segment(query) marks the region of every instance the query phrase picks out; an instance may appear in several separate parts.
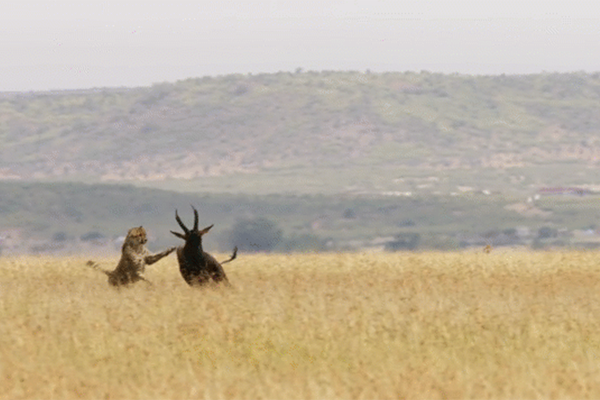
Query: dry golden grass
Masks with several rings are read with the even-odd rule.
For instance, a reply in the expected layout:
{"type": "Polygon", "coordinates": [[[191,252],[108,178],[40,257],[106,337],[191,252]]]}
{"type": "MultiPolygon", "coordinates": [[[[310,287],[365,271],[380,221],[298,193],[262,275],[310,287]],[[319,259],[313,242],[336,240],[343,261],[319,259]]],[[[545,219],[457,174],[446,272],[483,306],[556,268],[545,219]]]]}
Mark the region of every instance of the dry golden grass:
{"type": "MultiPolygon", "coordinates": [[[[147,276],[155,285],[151,288],[142,282],[129,289],[110,289],[104,275],[85,266],[85,259],[35,258],[0,258],[0,398],[118,399],[249,398],[255,399],[490,398],[600,398],[600,256],[593,252],[495,252],[488,254],[479,251],[464,253],[296,255],[242,255],[226,268],[234,289],[192,289],[185,284],[178,271],[174,256],[148,268],[147,276]]],[[[107,261],[106,267],[116,265],[116,259],[107,261]]]]}

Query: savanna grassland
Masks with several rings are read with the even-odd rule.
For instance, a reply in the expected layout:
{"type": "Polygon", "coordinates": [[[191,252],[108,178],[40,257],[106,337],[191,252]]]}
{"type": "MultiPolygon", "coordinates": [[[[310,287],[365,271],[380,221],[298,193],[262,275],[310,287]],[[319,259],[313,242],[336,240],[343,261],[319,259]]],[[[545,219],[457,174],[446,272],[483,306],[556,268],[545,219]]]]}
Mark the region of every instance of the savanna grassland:
{"type": "MultiPolygon", "coordinates": [[[[37,398],[83,399],[210,398],[296,399],[335,398],[600,398],[600,258],[597,252],[495,252],[295,255],[242,255],[226,268],[234,289],[210,288],[200,290],[188,287],[180,277],[174,256],[148,268],[147,277],[154,285],[139,284],[124,290],[110,289],[104,275],[85,266],[86,259],[34,257],[0,258],[0,399],[37,398]]],[[[105,259],[106,267],[117,262],[105,259]]]]}

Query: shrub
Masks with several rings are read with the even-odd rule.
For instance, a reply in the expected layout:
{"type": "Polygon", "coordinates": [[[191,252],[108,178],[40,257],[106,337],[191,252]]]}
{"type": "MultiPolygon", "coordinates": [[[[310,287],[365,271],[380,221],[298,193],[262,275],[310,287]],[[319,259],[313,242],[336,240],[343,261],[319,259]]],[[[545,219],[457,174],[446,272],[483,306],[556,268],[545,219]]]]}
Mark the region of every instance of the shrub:
{"type": "Polygon", "coordinates": [[[229,239],[232,244],[237,246],[241,251],[254,252],[268,252],[273,250],[279,243],[282,237],[282,230],[273,222],[265,218],[262,217],[258,218],[238,220],[233,227],[229,239]]]}

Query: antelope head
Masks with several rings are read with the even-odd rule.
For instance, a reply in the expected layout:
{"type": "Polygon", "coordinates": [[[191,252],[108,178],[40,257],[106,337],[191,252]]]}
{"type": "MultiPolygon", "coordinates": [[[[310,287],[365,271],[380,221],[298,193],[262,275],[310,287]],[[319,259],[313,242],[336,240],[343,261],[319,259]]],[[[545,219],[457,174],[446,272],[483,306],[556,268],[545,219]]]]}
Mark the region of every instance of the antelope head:
{"type": "Polygon", "coordinates": [[[196,209],[192,206],[194,213],[194,224],[193,229],[188,229],[185,225],[181,220],[176,210],[175,214],[175,218],[178,223],[184,232],[184,234],[177,232],[171,231],[171,233],[178,237],[186,241],[185,247],[190,246],[194,248],[201,248],[202,236],[208,232],[212,228],[214,224],[207,227],[201,230],[198,230],[198,213],[196,209]]]}

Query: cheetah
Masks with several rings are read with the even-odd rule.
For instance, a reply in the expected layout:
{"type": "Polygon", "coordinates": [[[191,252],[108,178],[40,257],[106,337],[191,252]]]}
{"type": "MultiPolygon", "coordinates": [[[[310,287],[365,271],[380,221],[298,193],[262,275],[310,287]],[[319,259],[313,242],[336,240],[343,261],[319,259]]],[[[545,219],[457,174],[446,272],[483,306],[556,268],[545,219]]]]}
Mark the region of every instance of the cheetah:
{"type": "Polygon", "coordinates": [[[141,280],[151,284],[144,276],[145,269],[146,265],[151,265],[175,251],[177,247],[172,247],[162,252],[151,255],[145,246],[147,239],[145,228],[141,226],[132,228],[129,230],[123,244],[121,258],[116,268],[112,271],[108,271],[101,268],[94,262],[88,260],[87,265],[99,270],[108,275],[108,283],[112,286],[117,287],[129,285],[141,280]]]}

